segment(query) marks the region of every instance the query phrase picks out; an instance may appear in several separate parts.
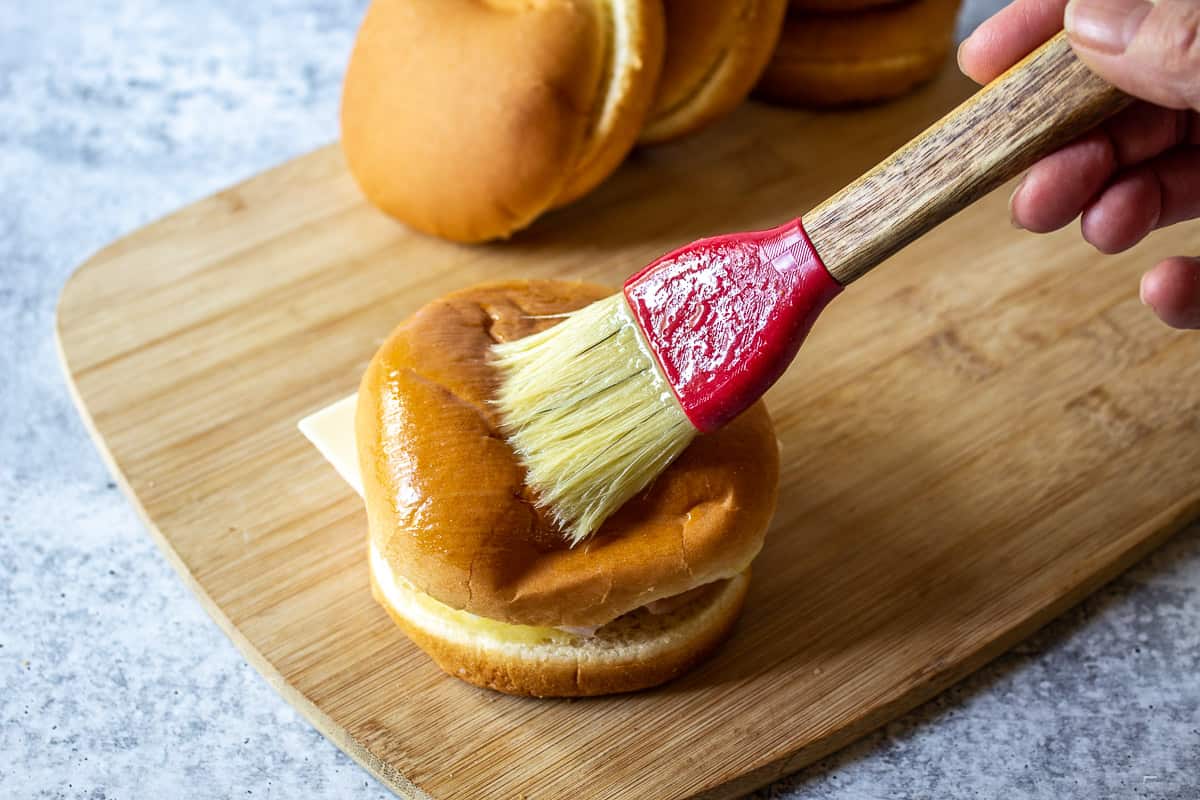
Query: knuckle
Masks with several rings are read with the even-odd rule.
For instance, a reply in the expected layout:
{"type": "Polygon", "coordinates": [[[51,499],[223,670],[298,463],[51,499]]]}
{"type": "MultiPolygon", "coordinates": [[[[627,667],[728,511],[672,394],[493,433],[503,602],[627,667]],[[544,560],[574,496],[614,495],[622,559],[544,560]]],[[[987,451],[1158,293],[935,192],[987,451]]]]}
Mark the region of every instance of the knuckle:
{"type": "Polygon", "coordinates": [[[1132,49],[1130,67],[1140,66],[1143,84],[1149,87],[1150,99],[1173,108],[1187,108],[1200,109],[1200,3],[1195,0],[1159,0],[1154,7],[1136,35],[1132,49]]]}
{"type": "Polygon", "coordinates": [[[1192,83],[1200,79],[1200,3],[1188,2],[1175,2],[1170,4],[1172,13],[1164,14],[1163,24],[1159,26],[1160,33],[1159,38],[1160,54],[1164,67],[1170,74],[1192,83]]]}

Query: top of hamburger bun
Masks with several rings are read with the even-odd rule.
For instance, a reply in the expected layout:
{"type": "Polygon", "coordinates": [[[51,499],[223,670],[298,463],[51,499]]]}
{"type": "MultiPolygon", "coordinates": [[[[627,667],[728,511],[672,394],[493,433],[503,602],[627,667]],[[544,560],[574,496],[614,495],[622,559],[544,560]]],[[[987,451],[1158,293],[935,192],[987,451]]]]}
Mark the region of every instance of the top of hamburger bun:
{"type": "Polygon", "coordinates": [[[544,211],[584,193],[610,173],[632,145],[648,111],[662,58],[662,12],[659,0],[489,0],[373,0],[361,26],[346,74],[341,114],[343,150],[350,170],[370,202],[415,229],[458,241],[479,241],[506,236],[525,226],[544,211]]]}
{"type": "Polygon", "coordinates": [[[787,4],[786,0],[665,0],[667,38],[665,59],[651,116],[640,138],[643,143],[660,143],[687,135],[731,111],[745,99],[770,59],[780,32],[787,4]]]}
{"type": "Polygon", "coordinates": [[[457,292],[424,306],[395,330],[372,359],[360,386],[356,416],[357,447],[372,544],[396,575],[441,603],[496,621],[537,626],[596,626],[649,603],[743,572],[760,548],[776,502],[779,461],[774,429],[761,401],[718,433],[699,437],[650,487],[607,520],[594,536],[572,549],[525,487],[522,467],[499,430],[499,419],[491,400],[497,377],[489,362],[490,345],[544,330],[562,315],[611,293],[594,285],[549,281],[491,283],[457,292]]]}
{"type": "Polygon", "coordinates": [[[788,6],[792,9],[802,11],[815,11],[831,13],[843,13],[899,3],[909,2],[912,0],[789,0],[788,6]]]}
{"type": "Polygon", "coordinates": [[[961,0],[909,0],[903,3],[891,4],[852,13],[790,13],[778,49],[787,49],[791,58],[818,61],[836,61],[841,62],[883,60],[898,54],[920,51],[944,52],[951,37],[961,0]]]}
{"type": "Polygon", "coordinates": [[[860,11],[843,13],[792,12],[788,15],[774,55],[755,90],[761,96],[772,101],[816,107],[836,106],[878,101],[901,95],[937,74],[951,48],[960,0],[914,0],[860,11]]]}

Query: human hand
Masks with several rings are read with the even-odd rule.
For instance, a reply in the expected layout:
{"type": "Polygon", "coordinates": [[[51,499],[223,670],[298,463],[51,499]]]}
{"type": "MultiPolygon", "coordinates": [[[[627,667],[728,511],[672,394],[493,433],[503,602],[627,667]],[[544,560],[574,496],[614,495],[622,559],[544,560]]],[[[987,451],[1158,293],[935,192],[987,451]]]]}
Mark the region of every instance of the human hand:
{"type": "MultiPolygon", "coordinates": [[[[1200,216],[1200,0],[1038,0],[1016,0],[985,22],[962,43],[957,57],[963,72],[978,82],[987,83],[1064,27],[1078,57],[1100,76],[1139,100],[1102,126],[1033,165],[1014,192],[1009,206],[1014,225],[1039,233],[1060,229],[1080,215],[1082,236],[1104,254],[1129,249],[1155,229],[1200,216]]],[[[1169,326],[1200,329],[1200,258],[1174,257],[1161,262],[1142,277],[1140,296],[1169,326]]]]}

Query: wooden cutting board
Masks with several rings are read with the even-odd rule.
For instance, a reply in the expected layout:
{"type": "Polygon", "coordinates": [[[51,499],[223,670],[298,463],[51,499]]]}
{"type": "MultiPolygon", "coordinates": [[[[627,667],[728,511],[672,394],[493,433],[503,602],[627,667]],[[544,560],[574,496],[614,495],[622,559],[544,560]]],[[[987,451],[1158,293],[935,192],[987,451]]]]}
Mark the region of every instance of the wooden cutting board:
{"type": "Polygon", "coordinates": [[[1001,192],[953,220],[845,293],[827,310],[795,365],[768,397],[783,442],[782,500],[737,633],[709,664],[657,691],[585,701],[541,701],[496,695],[446,678],[401,635],[369,597],[362,503],[296,430],[297,419],[351,392],[378,343],[407,313],[440,294],[478,281],[526,276],[613,282],[673,246],[704,234],[772,225],[817,203],[967,94],[964,80],[948,75],[909,100],[867,111],[812,115],[753,105],[684,144],[641,152],[599,191],[506,243],[466,248],[411,234],[363,204],[332,145],[189,207],[110,246],[81,267],[64,289],[57,321],[62,353],[82,413],[115,472],[168,557],[247,658],[326,735],[401,795],[438,798],[528,797],[667,798],[734,795],[797,769],[925,700],[996,655],[1132,563],[1200,509],[1200,337],[1169,331],[1138,303],[1137,274],[1157,254],[1200,253],[1200,226],[1177,226],[1127,255],[1101,259],[1070,231],[1042,238],[1011,229],[1001,192]]]}

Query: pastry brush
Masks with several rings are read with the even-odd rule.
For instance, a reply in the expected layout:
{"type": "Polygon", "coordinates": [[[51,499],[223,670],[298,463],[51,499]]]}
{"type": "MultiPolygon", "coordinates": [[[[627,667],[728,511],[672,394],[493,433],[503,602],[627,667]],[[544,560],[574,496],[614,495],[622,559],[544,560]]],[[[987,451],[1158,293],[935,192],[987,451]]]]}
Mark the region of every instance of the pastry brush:
{"type": "Polygon", "coordinates": [[[526,467],[526,480],[572,545],[583,540],[611,514],[664,470],[697,434],[716,431],[758,399],[786,369],[819,314],[840,291],[900,249],[1047,154],[1100,123],[1130,100],[1089,71],[1075,56],[1061,32],[870,171],[804,216],[772,229],[703,239],[664,255],[627,280],[621,292],[570,314],[564,321],[536,335],[494,346],[494,363],[501,376],[496,398],[504,433],[526,467]]]}

